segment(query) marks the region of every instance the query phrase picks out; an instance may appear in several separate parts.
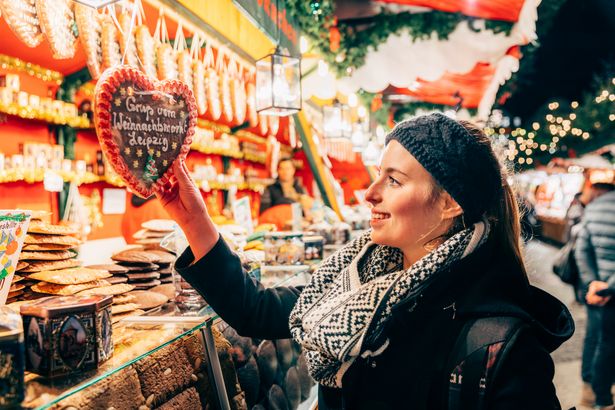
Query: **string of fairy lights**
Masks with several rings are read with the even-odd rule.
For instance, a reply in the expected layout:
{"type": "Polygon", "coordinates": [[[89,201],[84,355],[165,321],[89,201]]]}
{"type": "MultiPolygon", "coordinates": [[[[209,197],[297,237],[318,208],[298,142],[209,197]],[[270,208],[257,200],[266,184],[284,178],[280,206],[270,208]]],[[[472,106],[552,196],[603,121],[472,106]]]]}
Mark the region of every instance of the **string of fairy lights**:
{"type": "MultiPolygon", "coordinates": [[[[565,149],[574,140],[578,141],[589,140],[593,135],[602,131],[607,124],[615,121],[615,111],[611,109],[606,110],[607,118],[600,117],[592,118],[593,123],[587,124],[588,120],[587,115],[581,112],[581,104],[577,101],[572,101],[567,107],[557,102],[552,102],[547,105],[548,109],[543,121],[534,121],[528,129],[518,126],[514,124],[511,128],[509,119],[505,124],[492,125],[484,128],[485,133],[490,136],[499,136],[507,139],[503,153],[508,160],[523,166],[536,166],[536,156],[552,156],[565,149]],[[579,116],[584,116],[581,122],[579,116]]],[[[601,105],[615,102],[615,78],[612,78],[609,83],[607,89],[602,89],[596,97],[586,103],[601,105]]],[[[606,116],[603,109],[598,110],[600,116],[606,116]]],[[[601,107],[591,107],[594,112],[601,107]]],[[[521,122],[518,119],[515,123],[521,122]]]]}

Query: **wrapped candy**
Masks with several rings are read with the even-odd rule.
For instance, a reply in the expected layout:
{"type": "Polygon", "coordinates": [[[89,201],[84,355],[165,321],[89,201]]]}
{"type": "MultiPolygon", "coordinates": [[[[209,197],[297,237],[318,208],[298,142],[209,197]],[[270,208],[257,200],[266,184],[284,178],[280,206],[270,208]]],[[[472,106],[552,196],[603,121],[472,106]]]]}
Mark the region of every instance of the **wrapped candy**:
{"type": "Polygon", "coordinates": [[[208,107],[207,100],[207,95],[205,83],[206,79],[206,69],[204,63],[196,58],[193,63],[193,91],[195,95],[195,99],[197,104],[198,114],[203,116],[206,112],[208,107]]]}
{"type": "Polygon", "coordinates": [[[102,15],[101,32],[101,41],[103,64],[103,71],[108,68],[118,66],[121,62],[120,47],[118,41],[118,32],[114,23],[109,15],[102,15]]]}
{"type": "Polygon", "coordinates": [[[255,86],[252,82],[248,82],[246,89],[247,97],[248,119],[251,127],[256,127],[259,122],[259,118],[258,113],[256,110],[256,90],[255,86]]]}
{"type": "Polygon", "coordinates": [[[185,49],[177,53],[178,79],[183,82],[192,90],[193,88],[192,58],[190,54],[189,50],[185,49]]]}
{"type": "Polygon", "coordinates": [[[149,76],[153,78],[157,78],[157,73],[155,64],[156,54],[156,45],[154,39],[150,33],[148,27],[145,25],[139,25],[135,31],[135,40],[137,53],[144,72],[149,76]]]}
{"type": "Polygon", "coordinates": [[[178,69],[177,65],[176,52],[173,48],[169,43],[163,43],[158,46],[157,51],[158,71],[158,75],[159,79],[164,80],[178,79],[178,69]]]}
{"type": "Polygon", "coordinates": [[[119,21],[121,29],[120,38],[120,50],[124,60],[124,64],[139,67],[139,61],[138,63],[137,53],[134,36],[134,25],[131,13],[122,13],[119,17],[119,21]]]}
{"type": "Polygon", "coordinates": [[[206,78],[206,87],[208,106],[209,118],[215,121],[219,120],[222,114],[222,106],[220,98],[219,83],[219,77],[217,72],[213,66],[213,52],[208,43],[205,52],[206,78]]]}
{"type": "Polygon", "coordinates": [[[101,23],[102,17],[96,10],[92,8],[75,2],[75,18],[79,33],[79,38],[86,56],[86,63],[89,71],[93,79],[98,79],[102,72],[102,68],[103,60],[101,43],[102,27],[101,23]]]}
{"type": "Polygon", "coordinates": [[[247,98],[244,79],[243,79],[237,69],[235,61],[231,61],[231,68],[232,75],[231,84],[231,98],[235,122],[238,124],[242,124],[246,120],[247,102],[246,103],[247,98]]]}
{"type": "Polygon", "coordinates": [[[231,95],[231,80],[228,73],[228,66],[225,66],[224,61],[226,53],[225,49],[221,47],[218,49],[218,53],[216,61],[216,70],[218,74],[218,88],[220,101],[222,110],[222,119],[230,124],[234,117],[231,95]]]}
{"type": "Polygon", "coordinates": [[[54,58],[61,59],[65,59],[72,58],[76,52],[77,40],[77,34],[74,29],[75,23],[75,18],[73,10],[73,2],[70,0],[37,0],[36,5],[38,18],[43,32],[47,38],[51,48],[54,58]]]}

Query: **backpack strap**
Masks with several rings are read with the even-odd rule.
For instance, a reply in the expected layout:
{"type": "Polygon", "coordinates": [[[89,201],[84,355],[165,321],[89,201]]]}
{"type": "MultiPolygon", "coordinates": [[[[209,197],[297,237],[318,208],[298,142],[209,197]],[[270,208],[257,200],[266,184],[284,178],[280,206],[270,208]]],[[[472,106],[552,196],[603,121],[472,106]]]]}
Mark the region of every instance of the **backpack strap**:
{"type": "Polygon", "coordinates": [[[486,397],[502,363],[511,347],[521,331],[526,325],[521,319],[507,316],[498,316],[473,319],[466,323],[458,337],[450,356],[448,369],[452,369],[448,385],[448,410],[474,410],[486,408],[486,397]]]}

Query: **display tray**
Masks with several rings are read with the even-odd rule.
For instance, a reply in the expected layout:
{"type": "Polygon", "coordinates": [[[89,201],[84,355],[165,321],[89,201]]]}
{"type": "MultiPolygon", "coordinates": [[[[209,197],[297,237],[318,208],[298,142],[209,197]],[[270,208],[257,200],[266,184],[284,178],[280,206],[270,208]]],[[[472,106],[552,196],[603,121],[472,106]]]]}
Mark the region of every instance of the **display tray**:
{"type": "Polygon", "coordinates": [[[72,376],[55,379],[47,379],[32,373],[26,372],[25,381],[25,399],[22,403],[22,409],[49,409],[63,400],[93,385],[167,346],[199,330],[210,322],[217,318],[209,308],[183,316],[172,302],[141,316],[128,317],[123,320],[113,329],[114,353],[110,359],[101,365],[98,369],[72,376]]]}

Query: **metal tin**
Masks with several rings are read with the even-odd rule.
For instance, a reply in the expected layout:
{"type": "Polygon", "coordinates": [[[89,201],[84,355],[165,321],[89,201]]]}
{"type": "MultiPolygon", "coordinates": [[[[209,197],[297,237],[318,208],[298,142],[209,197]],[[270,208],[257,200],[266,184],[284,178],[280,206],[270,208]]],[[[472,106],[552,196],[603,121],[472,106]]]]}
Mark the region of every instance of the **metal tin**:
{"type": "Polygon", "coordinates": [[[0,408],[11,408],[20,404],[24,398],[24,341],[21,316],[6,306],[0,306],[0,408]]]}
{"type": "Polygon", "coordinates": [[[305,261],[317,261],[323,259],[324,251],[324,238],[319,235],[314,235],[312,236],[304,236],[303,240],[305,245],[305,261]]]}
{"type": "Polygon", "coordinates": [[[111,310],[112,296],[89,296],[85,297],[73,296],[51,296],[21,306],[21,313],[26,336],[26,370],[51,378],[94,369],[111,357],[113,351],[111,310]]]}
{"type": "Polygon", "coordinates": [[[303,233],[299,232],[270,232],[265,235],[265,241],[264,245],[265,251],[265,265],[299,265],[303,264],[305,255],[305,247],[303,241],[303,233]]]}

